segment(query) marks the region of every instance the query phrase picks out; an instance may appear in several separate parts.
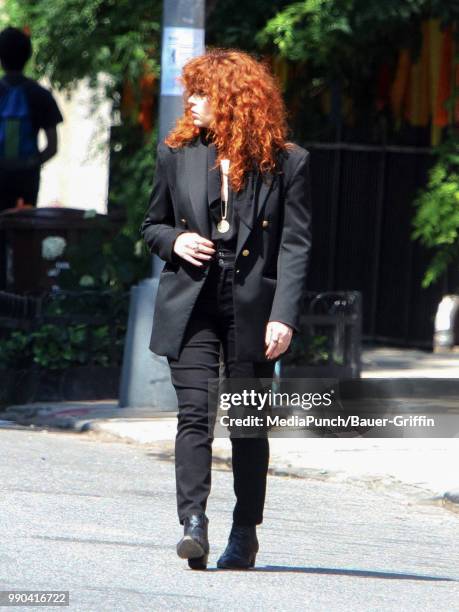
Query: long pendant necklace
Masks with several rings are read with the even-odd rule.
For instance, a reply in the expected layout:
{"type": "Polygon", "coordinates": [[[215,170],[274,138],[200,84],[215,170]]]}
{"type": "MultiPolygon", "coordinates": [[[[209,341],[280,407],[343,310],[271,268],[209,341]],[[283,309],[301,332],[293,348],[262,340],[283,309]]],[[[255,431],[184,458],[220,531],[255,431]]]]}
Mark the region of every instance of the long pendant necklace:
{"type": "MultiPolygon", "coordinates": [[[[224,200],[222,197],[220,200],[221,208],[221,218],[217,225],[217,230],[221,233],[226,233],[230,229],[230,225],[227,219],[228,207],[228,199],[224,200]]],[[[228,171],[229,164],[229,160],[222,160],[221,165],[223,169],[223,173],[227,175],[228,171]]]]}
{"type": "Polygon", "coordinates": [[[228,221],[227,220],[227,209],[228,203],[226,200],[224,203],[222,199],[221,201],[221,220],[217,223],[217,228],[220,233],[224,233],[228,231],[230,227],[230,225],[228,221]],[[223,212],[223,205],[224,207],[225,212],[223,212]]]}

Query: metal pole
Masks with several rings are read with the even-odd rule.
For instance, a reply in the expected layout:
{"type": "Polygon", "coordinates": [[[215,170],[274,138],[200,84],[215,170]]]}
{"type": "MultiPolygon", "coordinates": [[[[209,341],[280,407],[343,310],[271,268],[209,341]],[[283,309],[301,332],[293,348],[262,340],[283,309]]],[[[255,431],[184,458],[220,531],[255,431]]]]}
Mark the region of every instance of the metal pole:
{"type": "MultiPolygon", "coordinates": [[[[177,402],[175,392],[170,380],[170,371],[166,358],[153,354],[148,347],[152,326],[154,308],[160,273],[164,262],[154,254],[152,261],[152,277],[142,281],[131,289],[129,318],[124,353],[119,398],[119,407],[147,407],[154,412],[163,411],[173,411],[177,409],[177,402]]],[[[175,79],[180,75],[183,66],[190,58],[205,53],[205,0],[165,0],[163,4],[161,62],[161,84],[158,138],[163,140],[183,111],[182,89],[175,79]]]]}

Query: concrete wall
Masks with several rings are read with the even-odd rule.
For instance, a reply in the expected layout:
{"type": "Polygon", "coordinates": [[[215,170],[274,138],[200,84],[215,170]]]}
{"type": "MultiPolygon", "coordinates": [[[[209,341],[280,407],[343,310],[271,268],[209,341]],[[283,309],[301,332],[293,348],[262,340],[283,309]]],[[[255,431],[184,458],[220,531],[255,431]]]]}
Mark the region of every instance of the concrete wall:
{"type": "MultiPolygon", "coordinates": [[[[58,91],[53,92],[65,121],[58,126],[59,153],[42,167],[41,184],[38,206],[59,205],[69,207],[87,209],[93,208],[102,213],[107,212],[108,168],[109,164],[108,143],[111,114],[111,104],[106,101],[99,107],[96,113],[92,113],[90,101],[91,91],[86,82],[82,80],[70,99],[58,91]]],[[[43,132],[40,137],[40,148],[44,147],[45,139],[43,132]]],[[[44,81],[43,85],[50,88],[50,84],[44,81]]],[[[98,94],[102,92],[99,86],[98,94]]]]}

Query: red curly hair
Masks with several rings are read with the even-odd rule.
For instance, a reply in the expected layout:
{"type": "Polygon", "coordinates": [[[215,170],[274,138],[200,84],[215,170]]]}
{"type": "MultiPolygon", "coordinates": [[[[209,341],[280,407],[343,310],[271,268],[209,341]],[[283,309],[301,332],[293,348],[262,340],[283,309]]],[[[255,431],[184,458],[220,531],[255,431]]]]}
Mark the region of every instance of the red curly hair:
{"type": "Polygon", "coordinates": [[[238,191],[244,186],[246,172],[258,167],[260,173],[277,171],[277,155],[279,151],[292,148],[294,144],[285,140],[288,132],[287,113],[278,83],[265,62],[256,60],[249,54],[236,49],[216,48],[209,49],[205,54],[193,58],[184,65],[180,79],[184,89],[184,112],[163,142],[173,148],[185,146],[200,134],[200,127],[194,124],[188,99],[192,95],[207,96],[213,112],[213,119],[208,127],[208,133],[215,144],[218,156],[215,167],[225,158],[230,159],[229,181],[233,190],[238,191]]]}

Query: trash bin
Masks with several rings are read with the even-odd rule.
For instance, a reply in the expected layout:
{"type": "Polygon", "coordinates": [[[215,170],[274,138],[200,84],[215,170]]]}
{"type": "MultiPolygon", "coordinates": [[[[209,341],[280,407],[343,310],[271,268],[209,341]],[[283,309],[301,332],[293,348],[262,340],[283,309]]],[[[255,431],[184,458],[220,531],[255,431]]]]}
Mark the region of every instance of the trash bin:
{"type": "Polygon", "coordinates": [[[40,294],[51,290],[56,284],[56,273],[59,267],[68,267],[68,262],[65,262],[65,253],[53,260],[42,258],[42,241],[49,236],[63,237],[68,245],[78,244],[81,235],[94,228],[103,228],[110,237],[117,231],[117,227],[106,221],[110,218],[105,214],[94,213],[90,217],[87,210],[59,207],[36,207],[31,208],[10,208],[0,213],[0,289],[15,293],[40,294]]]}

